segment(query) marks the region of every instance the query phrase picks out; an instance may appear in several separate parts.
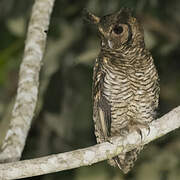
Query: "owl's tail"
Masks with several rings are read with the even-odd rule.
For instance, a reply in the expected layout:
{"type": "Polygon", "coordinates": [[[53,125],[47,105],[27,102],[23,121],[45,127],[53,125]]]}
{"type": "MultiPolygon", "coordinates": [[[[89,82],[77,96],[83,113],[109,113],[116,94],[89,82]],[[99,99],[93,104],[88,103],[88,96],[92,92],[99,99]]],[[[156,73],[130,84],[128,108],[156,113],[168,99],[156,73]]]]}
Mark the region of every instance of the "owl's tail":
{"type": "Polygon", "coordinates": [[[126,174],[131,170],[134,165],[134,163],[137,159],[137,157],[140,151],[143,147],[140,147],[140,148],[132,150],[133,151],[128,152],[125,154],[120,154],[117,156],[109,160],[108,159],[108,163],[112,166],[116,166],[118,167],[126,174]]]}

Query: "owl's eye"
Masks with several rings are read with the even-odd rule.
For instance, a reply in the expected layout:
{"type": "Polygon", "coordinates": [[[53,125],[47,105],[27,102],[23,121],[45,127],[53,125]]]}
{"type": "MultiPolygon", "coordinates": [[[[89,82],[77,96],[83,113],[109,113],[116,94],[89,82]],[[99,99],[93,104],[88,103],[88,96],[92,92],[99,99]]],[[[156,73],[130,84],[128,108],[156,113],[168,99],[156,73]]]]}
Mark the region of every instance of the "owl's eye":
{"type": "Polygon", "coordinates": [[[118,35],[122,33],[123,31],[123,27],[118,25],[113,28],[113,32],[118,35]]]}

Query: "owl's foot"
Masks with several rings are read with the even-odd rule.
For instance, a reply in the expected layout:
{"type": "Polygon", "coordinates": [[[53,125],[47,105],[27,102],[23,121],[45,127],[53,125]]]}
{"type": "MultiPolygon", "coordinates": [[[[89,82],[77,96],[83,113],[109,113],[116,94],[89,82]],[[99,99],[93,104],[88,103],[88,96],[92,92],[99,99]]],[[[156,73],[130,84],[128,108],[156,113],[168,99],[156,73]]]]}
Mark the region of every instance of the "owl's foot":
{"type": "Polygon", "coordinates": [[[111,138],[108,138],[106,141],[111,144],[113,145],[113,141],[112,143],[111,138]]]}
{"type": "Polygon", "coordinates": [[[128,126],[129,132],[136,131],[141,137],[141,141],[143,138],[142,128],[144,128],[148,131],[147,136],[148,136],[150,132],[150,128],[148,123],[144,123],[136,122],[132,121],[128,126]]]}
{"type": "MultiPolygon", "coordinates": [[[[104,141],[109,143],[113,145],[114,145],[114,143],[112,139],[114,136],[113,137],[109,137],[104,141]]],[[[116,137],[116,136],[115,135],[115,137],[116,137]]],[[[117,135],[117,137],[118,137],[118,136],[117,135]]]]}
{"type": "Polygon", "coordinates": [[[100,141],[103,142],[107,142],[111,144],[113,144],[112,140],[111,142],[111,137],[106,136],[102,138],[104,139],[100,141]]]}

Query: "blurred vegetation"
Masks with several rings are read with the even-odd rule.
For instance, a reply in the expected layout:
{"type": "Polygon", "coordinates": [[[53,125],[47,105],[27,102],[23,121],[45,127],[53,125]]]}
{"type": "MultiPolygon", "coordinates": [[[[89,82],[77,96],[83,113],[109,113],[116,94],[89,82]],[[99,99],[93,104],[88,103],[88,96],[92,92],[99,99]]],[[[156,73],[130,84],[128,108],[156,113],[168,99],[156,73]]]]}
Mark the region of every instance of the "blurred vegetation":
{"type": "MultiPolygon", "coordinates": [[[[83,22],[81,14],[82,9],[86,8],[98,15],[104,15],[118,10],[122,7],[130,7],[141,19],[144,26],[145,32],[146,45],[151,51],[160,76],[161,92],[160,99],[159,116],[163,115],[173,108],[180,104],[180,0],[171,1],[167,0],[118,0],[106,1],[100,0],[74,1],[56,0],[48,34],[48,39],[43,68],[41,72],[40,81],[40,91],[36,114],[28,137],[27,142],[22,159],[33,158],[55,153],[68,151],[93,145],[96,143],[93,131],[91,96],[92,72],[93,64],[100,48],[98,39],[96,29],[83,22]]],[[[134,168],[131,173],[125,176],[118,169],[110,167],[105,161],[88,167],[83,167],[76,169],[27,179],[53,180],[57,179],[74,180],[110,180],[180,180],[180,133],[177,129],[176,131],[148,145],[141,154],[134,168]]],[[[26,1],[22,0],[0,0],[0,93],[0,117],[3,118],[6,110],[12,102],[16,93],[19,66],[22,58],[27,25],[29,19],[33,0],[26,1]]]]}

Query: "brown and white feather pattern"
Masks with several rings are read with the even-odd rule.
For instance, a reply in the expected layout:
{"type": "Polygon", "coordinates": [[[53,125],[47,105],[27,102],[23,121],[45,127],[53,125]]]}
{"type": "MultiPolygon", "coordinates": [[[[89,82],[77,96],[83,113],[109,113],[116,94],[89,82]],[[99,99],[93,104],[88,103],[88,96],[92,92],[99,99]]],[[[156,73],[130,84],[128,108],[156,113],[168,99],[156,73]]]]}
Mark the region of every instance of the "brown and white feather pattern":
{"type": "MultiPolygon", "coordinates": [[[[158,76],[151,56],[147,50],[144,50],[147,54],[141,57],[140,61],[135,61],[131,64],[127,63],[125,59],[117,59],[117,61],[122,63],[113,63],[116,61],[113,55],[107,57],[105,51],[102,57],[103,52],[102,51],[98,59],[97,57],[96,64],[94,70],[94,90],[97,89],[94,93],[94,112],[95,130],[95,134],[97,138],[98,144],[107,140],[108,136],[103,133],[103,126],[105,126],[105,122],[103,123],[100,119],[98,110],[99,108],[99,103],[102,97],[107,100],[110,110],[111,121],[110,130],[110,137],[115,136],[127,134],[131,130],[131,126],[135,125],[148,125],[148,123],[154,120],[155,114],[155,110],[158,105],[159,90],[158,81],[158,76]]],[[[143,148],[139,146],[139,148],[132,151],[125,155],[119,155],[120,165],[125,167],[124,172],[129,171],[137,157],[138,152],[143,148]],[[132,156],[133,158],[132,162],[126,159],[132,156]],[[131,163],[128,165],[126,164],[131,163]]],[[[110,162],[113,164],[113,161],[110,162]]]]}
{"type": "MultiPolygon", "coordinates": [[[[155,119],[155,111],[158,106],[159,92],[159,84],[158,75],[151,55],[145,47],[144,43],[142,27],[135,18],[130,16],[126,10],[121,10],[120,12],[110,15],[104,17],[98,21],[98,28],[100,28],[102,44],[100,53],[95,62],[93,80],[93,116],[95,127],[95,133],[98,143],[107,141],[109,137],[127,135],[130,131],[135,130],[141,135],[140,129],[143,125],[148,128],[148,124],[155,119]],[[111,31],[114,27],[114,32],[111,31]],[[121,26],[120,28],[116,26],[121,26]]],[[[141,146],[125,154],[121,154],[109,161],[110,165],[118,166],[126,174],[133,166],[138,154],[143,147],[141,146]]]]}

